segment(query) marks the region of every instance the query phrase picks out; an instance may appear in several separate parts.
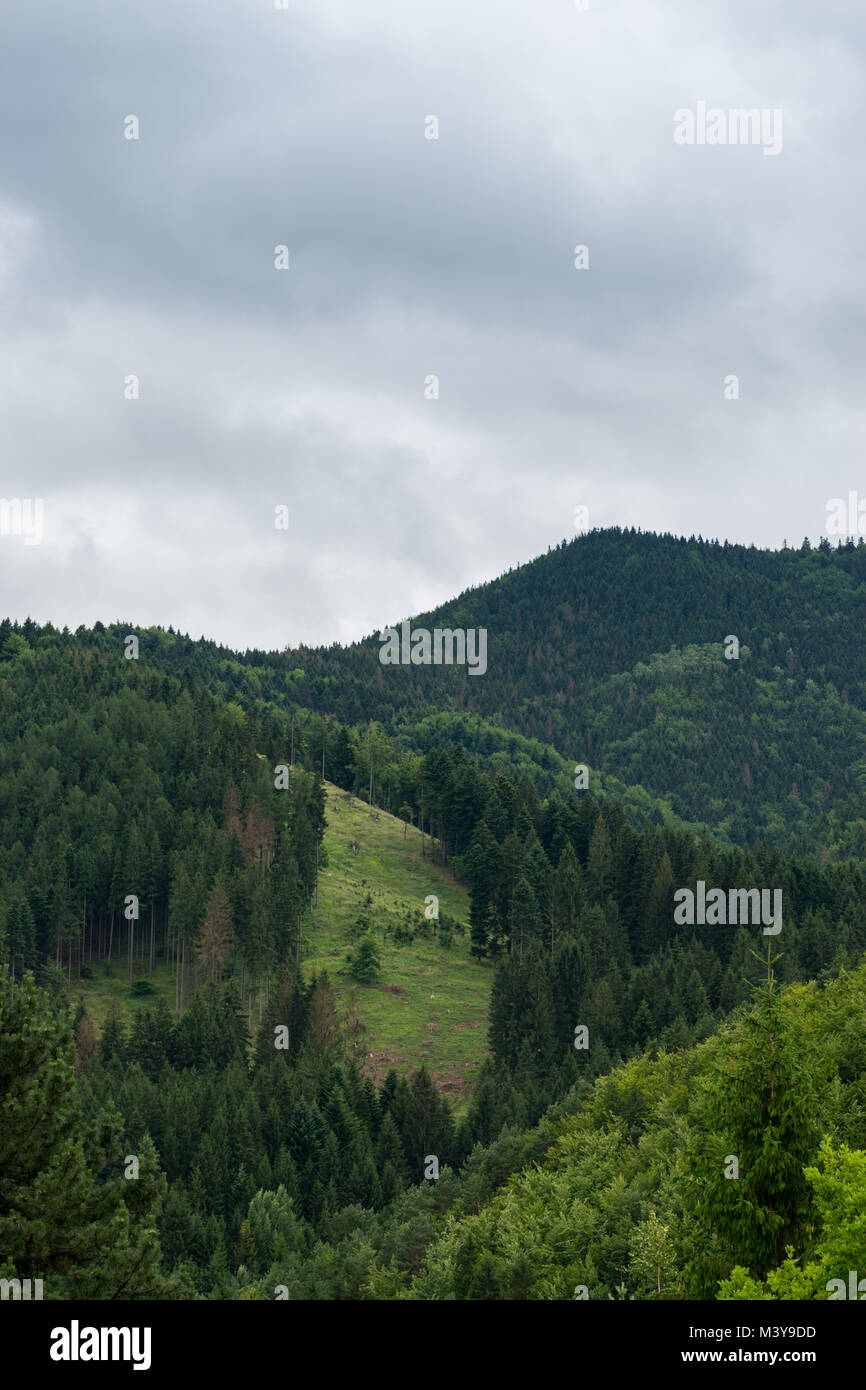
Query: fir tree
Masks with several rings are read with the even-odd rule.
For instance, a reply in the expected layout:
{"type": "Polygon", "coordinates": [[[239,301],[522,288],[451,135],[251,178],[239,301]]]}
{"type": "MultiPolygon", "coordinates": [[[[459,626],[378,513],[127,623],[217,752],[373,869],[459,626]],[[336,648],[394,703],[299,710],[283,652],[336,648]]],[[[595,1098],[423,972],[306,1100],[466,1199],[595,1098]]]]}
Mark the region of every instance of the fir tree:
{"type": "MultiPolygon", "coordinates": [[[[804,1051],[804,1040],[794,1032],[779,992],[768,947],[765,982],[754,988],[755,1005],[743,1018],[735,1034],[733,1049],[723,1048],[698,1103],[697,1124],[710,1136],[685,1163],[694,1210],[714,1236],[715,1252],[729,1270],[735,1263],[760,1276],[783,1259],[786,1246],[800,1243],[809,1221],[808,1184],[803,1170],[816,1153],[819,1136],[814,1059],[804,1051]],[[725,1176],[733,1171],[731,1160],[736,1159],[739,1176],[725,1176]]],[[[711,1259],[694,1263],[699,1280],[712,1270],[711,1259]]]]}
{"type": "Polygon", "coordinates": [[[166,1182],[158,1175],[152,1146],[142,1146],[139,1178],[131,1182],[124,1177],[125,1157],[119,1117],[108,1110],[89,1123],[85,1122],[74,1078],[74,1045],[70,1018],[53,1015],[47,997],[28,974],[20,984],[8,978],[0,979],[0,1245],[7,1277],[43,1277],[48,1298],[119,1298],[172,1296],[178,1289],[159,1273],[160,1250],[155,1220],[166,1182]]]}

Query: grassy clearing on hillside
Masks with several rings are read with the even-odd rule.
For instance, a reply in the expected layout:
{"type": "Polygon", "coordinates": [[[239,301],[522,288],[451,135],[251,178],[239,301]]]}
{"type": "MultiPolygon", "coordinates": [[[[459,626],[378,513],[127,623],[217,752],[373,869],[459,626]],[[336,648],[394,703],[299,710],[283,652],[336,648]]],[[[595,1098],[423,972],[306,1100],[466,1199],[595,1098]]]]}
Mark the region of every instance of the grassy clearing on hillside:
{"type": "Polygon", "coordinates": [[[320,873],[319,906],[310,910],[304,924],[304,970],[326,969],[337,996],[338,1008],[344,1018],[353,1012],[362,1025],[359,1052],[369,1073],[379,1082],[391,1065],[403,1074],[425,1063],[441,1088],[459,1103],[486,1053],[487,1014],[492,971],[469,957],[468,894],[448,870],[421,857],[420,831],[328,784],[325,844],[328,862],[320,873]],[[408,910],[422,913],[429,894],[439,897],[439,910],[468,924],[465,935],[456,935],[449,950],[439,944],[433,931],[428,939],[400,947],[382,934],[387,923],[397,923],[408,910]],[[352,945],[349,930],[362,910],[369,916],[382,956],[382,975],[378,985],[355,985],[347,973],[347,957],[352,945]]]}
{"type": "MultiPolygon", "coordinates": [[[[150,978],[155,993],[140,998],[131,994],[127,976],[126,945],[121,948],[121,958],[115,957],[110,963],[94,960],[92,967],[92,978],[77,980],[74,975],[71,984],[71,996],[76,1006],[80,1000],[95,1019],[101,1032],[114,999],[131,1018],[138,1012],[152,1008],[160,997],[164,1000],[173,1016],[175,1005],[175,982],[163,961],[157,961],[152,978],[148,977],[146,966],[136,965],[134,981],[150,978]]],[[[193,986],[190,974],[188,990],[193,986]]]]}

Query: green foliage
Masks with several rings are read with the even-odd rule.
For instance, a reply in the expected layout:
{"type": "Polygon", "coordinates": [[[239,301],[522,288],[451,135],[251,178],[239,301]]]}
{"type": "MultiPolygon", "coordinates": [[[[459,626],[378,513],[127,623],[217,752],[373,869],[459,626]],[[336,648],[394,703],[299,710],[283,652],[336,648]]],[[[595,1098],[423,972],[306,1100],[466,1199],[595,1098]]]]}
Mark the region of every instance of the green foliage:
{"type": "Polygon", "coordinates": [[[631,1286],[637,1289],[639,1296],[645,1297],[654,1293],[659,1297],[674,1284],[677,1266],[676,1253],[668,1228],[651,1209],[647,1218],[637,1226],[631,1240],[628,1272],[631,1286]]]}
{"type": "Polygon", "coordinates": [[[348,967],[350,975],[354,980],[364,983],[374,983],[379,979],[381,972],[381,954],[379,946],[372,934],[368,933],[360,939],[356,946],[350,952],[348,958],[348,967]]]}
{"type": "Polygon", "coordinates": [[[836,1147],[826,1135],[820,1145],[819,1166],[806,1167],[804,1175],[814,1191],[819,1230],[808,1261],[801,1264],[792,1247],[788,1247],[785,1262],[768,1272],[763,1282],[752,1279],[738,1266],[720,1287],[719,1298],[729,1300],[752,1298],[785,1300],[798,1299],[845,1299],[862,1296],[859,1291],[866,1240],[866,1150],[851,1150],[846,1144],[836,1147]]]}
{"type": "MultiPolygon", "coordinates": [[[[321,710],[341,723],[325,737],[326,775],[350,791],[368,793],[370,747],[374,747],[376,788],[392,791],[391,805],[421,811],[417,785],[404,784],[400,754],[425,755],[458,743],[495,773],[504,770],[565,793],[576,760],[592,765],[592,793],[620,800],[640,827],[659,817],[664,824],[710,829],[721,842],[755,846],[761,839],[802,855],[822,845],[839,860],[864,849],[864,736],[866,732],[866,654],[858,640],[866,550],[861,540],[830,548],[774,550],[611,528],[574,539],[412,621],[417,627],[486,627],[491,635],[487,672],[478,680],[464,667],[392,666],[383,681],[378,640],[296,652],[239,654],[177,635],[142,634],[142,655],[161,670],[196,669],[225,700],[270,712],[292,700],[309,726],[307,763],[321,765],[321,710]],[[723,642],[730,633],[739,636],[739,659],[725,660],[723,642]],[[380,740],[385,729],[399,738],[400,749],[380,740]]],[[[448,826],[446,840],[464,854],[480,811],[469,793],[448,826]]],[[[61,636],[33,626],[13,633],[33,647],[37,662],[45,640],[60,644],[61,636]]],[[[111,628],[86,637],[101,648],[117,640],[111,628]]]]}
{"type": "MultiPolygon", "coordinates": [[[[821,1298],[863,1260],[866,1138],[862,952],[866,949],[866,656],[854,640],[866,571],[866,546],[775,552],[612,530],[594,533],[416,620],[427,626],[490,626],[490,668],[481,682],[461,668],[381,670],[375,641],[343,649],[243,655],[155,628],[140,632],[141,660],[122,660],[122,625],[64,633],[32,623],[0,623],[0,806],[0,959],[16,982],[35,970],[43,991],[23,1032],[34,1094],[22,1101],[7,1053],[11,1146],[37,1118],[34,1169],[18,1172],[0,1126],[0,1237],[9,1272],[35,1252],[63,1295],[122,1284],[139,1254],[130,1286],[168,1295],[167,1271],[201,1295],[261,1299],[285,1282],[293,1298],[570,1298],[579,1283],[595,1298],[821,1298]],[[455,1085],[453,1073],[389,1075],[379,1090],[346,1062],[337,1020],[346,1003],[313,968],[334,910],[332,979],[349,941],[348,978],[375,984],[386,960],[390,990],[359,991],[366,1009],[421,1014],[431,1031],[457,1029],[456,984],[490,979],[489,1055],[459,1126],[438,1088],[455,1085]],[[749,1005],[750,930],[674,923],[673,891],[699,881],[783,890],[782,992],[773,979],[749,1005]],[[394,807],[404,824],[390,829],[418,872],[410,893],[393,894],[372,828],[394,807]],[[365,819],[324,853],[325,775],[365,819]],[[463,908],[452,874],[467,885],[469,941],[459,914],[430,920],[419,909],[431,867],[455,914],[463,908]],[[95,967],[100,1007],[75,1014],[75,1056],[65,1018],[69,986],[95,967]],[[338,872],[348,842],[363,867],[365,902],[338,872]],[[139,1154],[144,1181],[120,1179],[116,1155],[139,1154]],[[50,1017],[65,1032],[59,1049],[33,1041],[50,1017]],[[61,1157],[73,1210],[88,1217],[79,1232],[61,1203],[61,1157]],[[591,763],[590,792],[573,788],[575,760],[591,763]],[[104,1019],[116,970],[124,1006],[104,1019]],[[725,634],[739,634],[739,661],[723,659],[725,634]],[[274,767],[292,763],[288,787],[274,787],[274,767]],[[430,1154],[441,1162],[438,1181],[422,1179],[430,1154]],[[740,1178],[724,1178],[726,1155],[739,1157],[740,1178]],[[127,894],[139,898],[139,918],[125,917],[127,894]],[[589,1049],[573,1047],[578,1025],[588,1029],[589,1049]],[[56,1150],[45,1136],[56,1112],[56,1150]]],[[[369,1037],[350,1002],[345,1026],[358,1059],[413,1053],[369,1037]]]]}
{"type": "Polygon", "coordinates": [[[125,1181],[120,1118],[108,1108],[86,1122],[74,1081],[74,1051],[70,1019],[53,1013],[48,998],[28,974],[21,983],[0,977],[0,1252],[0,1277],[42,1278],[47,1299],[169,1297],[179,1294],[178,1284],[160,1276],[156,1217],[165,1189],[152,1142],[144,1135],[137,1151],[141,1167],[136,1181],[125,1181]]]}
{"type": "MultiPolygon", "coordinates": [[[[586,1285],[591,1299],[713,1297],[728,1299],[826,1298],[828,1278],[844,1279],[863,1262],[866,1154],[825,1139],[816,1149],[818,1164],[802,1164],[815,1133],[834,1128],[838,1116],[866,1118],[861,1035],[849,1026],[861,1014],[866,965],[856,971],[817,990],[760,991],[752,1007],[710,1040],[686,1051],[636,1058],[565,1102],[561,1133],[540,1164],[528,1164],[474,1214],[457,1214],[443,1225],[407,1295],[416,1299],[467,1298],[473,1287],[486,1289],[485,1297],[507,1298],[507,1272],[517,1250],[525,1261],[525,1298],[570,1299],[576,1285],[586,1285]],[[724,1190],[709,1188],[704,1198],[695,1173],[710,1113],[743,1143],[742,1177],[724,1190]],[[846,1080],[839,1086],[815,1085],[815,1040],[830,1026],[841,1036],[835,1061],[846,1080]],[[747,1265],[778,1241],[780,1229],[794,1233],[779,1265],[753,1273],[747,1265]],[[799,1171],[769,1158],[780,1136],[799,1154],[799,1171]],[[699,1250],[707,1256],[698,1274],[723,1282],[695,1288],[695,1274],[685,1272],[699,1250]],[[766,1143],[746,1119],[752,1109],[769,1131],[766,1143]],[[807,1107],[792,1092],[802,1085],[807,1107]],[[720,1092],[715,1110],[710,1106],[713,1090],[720,1092]]],[[[724,1151],[725,1134],[711,1135],[707,1152],[724,1151]]]]}
{"type": "Polygon", "coordinates": [[[714,1253],[723,1260],[744,1265],[756,1277],[781,1260],[788,1245],[801,1243],[808,1233],[810,1209],[804,1167],[816,1152],[820,1136],[817,1115],[817,1062],[801,1032],[796,1032],[776,990],[768,947],[766,982],[757,992],[756,1005],[742,1020],[742,1036],[735,1053],[720,1063],[702,1084],[697,1104],[697,1121],[702,1137],[699,1147],[685,1159],[689,1196],[698,1217],[712,1233],[714,1253]],[[731,1161],[737,1162],[738,1171],[731,1177],[731,1161]]]}

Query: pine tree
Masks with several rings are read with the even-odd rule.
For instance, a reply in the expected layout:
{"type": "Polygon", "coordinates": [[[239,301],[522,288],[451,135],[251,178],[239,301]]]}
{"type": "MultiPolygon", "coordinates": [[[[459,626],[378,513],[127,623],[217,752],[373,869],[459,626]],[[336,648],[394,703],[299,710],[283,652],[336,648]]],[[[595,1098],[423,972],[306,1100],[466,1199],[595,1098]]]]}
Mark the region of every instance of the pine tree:
{"type": "MultiPolygon", "coordinates": [[[[782,1261],[787,1245],[799,1245],[809,1218],[808,1186],[803,1169],[816,1154],[819,1135],[814,1060],[803,1052],[803,1040],[796,1035],[779,994],[768,947],[765,982],[754,988],[755,1005],[740,1023],[733,1050],[723,1049],[698,1102],[697,1125],[709,1136],[686,1161],[692,1204],[698,1216],[713,1234],[716,1252],[728,1270],[737,1263],[759,1276],[782,1261]],[[731,1170],[730,1157],[737,1160],[739,1177],[726,1176],[731,1170]]],[[[693,1271],[705,1284],[711,1261],[696,1260],[693,1271]]]]}
{"type": "Polygon", "coordinates": [[[105,1023],[100,1041],[102,1063],[107,1066],[115,1057],[122,1062],[126,1056],[127,1042],[126,1027],[116,999],[111,1001],[108,1016],[105,1023]]]}
{"type": "Polygon", "coordinates": [[[613,879],[613,859],[609,835],[603,814],[598,814],[589,844],[587,867],[587,879],[590,892],[595,901],[599,901],[611,890],[613,879]]]}
{"type": "Polygon", "coordinates": [[[446,1100],[440,1096],[426,1068],[422,1066],[411,1081],[410,1098],[402,1134],[403,1144],[409,1163],[411,1177],[419,1182],[423,1174],[424,1162],[428,1155],[436,1155],[441,1165],[450,1160],[454,1134],[453,1118],[446,1100]]]}
{"type": "Polygon", "coordinates": [[[409,1170],[403,1145],[395,1120],[390,1113],[386,1113],[382,1123],[376,1145],[376,1154],[377,1168],[381,1176],[383,1195],[386,1200],[392,1199],[409,1179],[409,1170]]]}
{"type": "Polygon", "coordinates": [[[350,976],[359,982],[366,983],[372,983],[379,979],[381,972],[381,953],[378,945],[371,933],[367,933],[350,952],[348,959],[350,976]]]}
{"type": "Polygon", "coordinates": [[[543,929],[541,913],[534,893],[527,879],[521,874],[517,880],[510,904],[508,922],[510,950],[522,959],[525,946],[538,943],[543,929]]]}
{"type": "Polygon", "coordinates": [[[14,898],[9,908],[6,927],[7,939],[7,952],[12,968],[13,975],[19,975],[34,968],[36,964],[36,951],[35,928],[33,915],[26,897],[22,894],[14,898]]]}
{"type": "Polygon", "coordinates": [[[562,851],[552,882],[550,909],[551,955],[555,954],[556,942],[563,936],[572,937],[576,929],[583,901],[583,877],[575,850],[567,843],[562,851]]]}
{"type": "Polygon", "coordinates": [[[502,1296],[501,1286],[495,1262],[489,1254],[485,1253],[481,1257],[476,1266],[470,1282],[466,1298],[473,1301],[486,1300],[499,1300],[502,1296]]]}
{"type": "Polygon", "coordinates": [[[92,1015],[85,1011],[76,1022],[75,1029],[76,1061],[75,1066],[76,1072],[92,1058],[98,1051],[98,1040],[96,1026],[92,1015]]]}
{"type": "Polygon", "coordinates": [[[141,1172],[136,1182],[125,1180],[119,1116],[107,1111],[88,1124],[84,1119],[74,1079],[74,1044],[70,1017],[53,1015],[46,995],[28,974],[20,984],[8,978],[0,979],[0,1245],[6,1277],[44,1278],[47,1298],[98,1298],[171,1297],[178,1289],[159,1274],[160,1250],[155,1219],[166,1183],[157,1173],[152,1147],[141,1146],[141,1172]]]}
{"type": "Polygon", "coordinates": [[[644,961],[661,950],[673,934],[673,898],[674,880],[672,866],[666,851],[653,880],[646,903],[641,944],[641,954],[644,961]]]}
{"type": "Polygon", "coordinates": [[[351,791],[355,791],[356,759],[356,752],[348,727],[340,724],[335,742],[331,762],[333,779],[337,786],[351,791]]]}
{"type": "Polygon", "coordinates": [[[234,944],[234,935],[230,903],[223,882],[218,879],[209,896],[205,919],[196,948],[198,961],[213,983],[220,978],[234,944]]]}

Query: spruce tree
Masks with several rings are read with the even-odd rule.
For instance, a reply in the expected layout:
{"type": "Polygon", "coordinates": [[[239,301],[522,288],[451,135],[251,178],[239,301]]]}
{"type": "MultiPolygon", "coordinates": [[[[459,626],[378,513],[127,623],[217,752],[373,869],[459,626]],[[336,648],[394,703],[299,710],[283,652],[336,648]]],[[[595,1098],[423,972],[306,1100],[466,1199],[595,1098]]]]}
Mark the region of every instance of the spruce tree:
{"type": "Polygon", "coordinates": [[[759,1277],[783,1260],[787,1244],[799,1246],[809,1224],[810,1206],[804,1168],[815,1157],[819,1136],[814,1062],[804,1051],[780,997],[768,947],[765,980],[755,989],[755,1005],[738,1024],[733,1048],[722,1048],[697,1105],[697,1124],[706,1137],[687,1158],[688,1190],[694,1212],[713,1236],[714,1250],[692,1268],[707,1295],[707,1272],[727,1273],[736,1263],[759,1277]],[[739,1176],[730,1176],[735,1158],[739,1176]],[[725,1268],[713,1267],[714,1254],[725,1268]]]}
{"type": "Polygon", "coordinates": [[[20,984],[6,976],[0,980],[0,1250],[4,1277],[43,1278],[46,1298],[120,1299],[173,1296],[178,1288],[160,1276],[156,1216],[165,1186],[149,1142],[139,1145],[140,1177],[125,1178],[127,1160],[119,1116],[111,1110],[86,1123],[74,1078],[75,1049],[70,1016],[53,1014],[47,997],[28,974],[20,984]]]}

